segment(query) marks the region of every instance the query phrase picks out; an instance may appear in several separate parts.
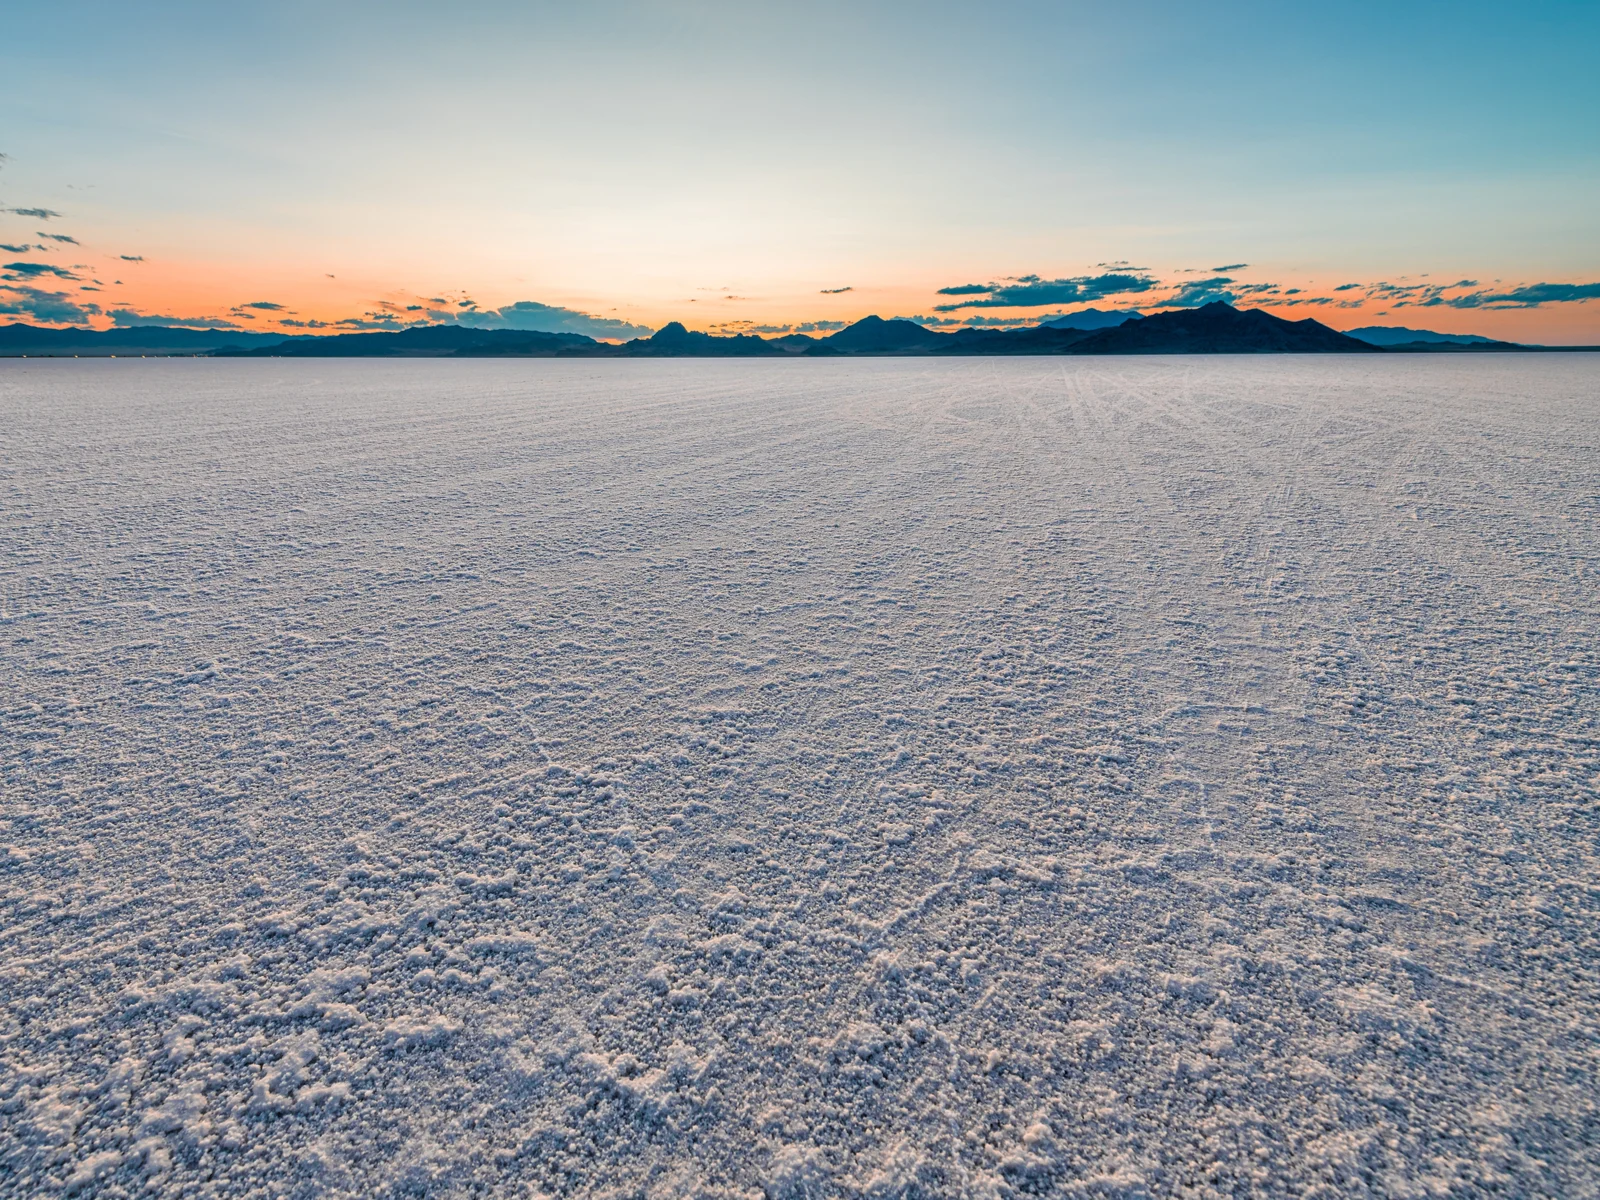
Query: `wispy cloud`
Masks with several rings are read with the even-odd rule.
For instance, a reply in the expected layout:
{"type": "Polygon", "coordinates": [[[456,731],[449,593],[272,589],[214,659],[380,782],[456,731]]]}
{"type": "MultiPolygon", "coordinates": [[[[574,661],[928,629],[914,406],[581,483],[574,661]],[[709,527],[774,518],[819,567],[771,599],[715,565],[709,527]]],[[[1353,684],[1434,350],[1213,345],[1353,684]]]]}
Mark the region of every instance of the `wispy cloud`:
{"type": "Polygon", "coordinates": [[[1194,308],[1218,301],[1232,304],[1238,297],[1236,292],[1228,287],[1236,281],[1227,276],[1215,276],[1207,279],[1187,281],[1180,286],[1173,295],[1165,300],[1151,302],[1153,307],[1182,308],[1194,308]]]}
{"type": "Polygon", "coordinates": [[[108,314],[117,328],[127,328],[152,325],[200,329],[239,329],[237,324],[222,317],[184,317],[142,313],[130,308],[110,310],[108,314]]]}
{"type": "Polygon", "coordinates": [[[1422,306],[1444,305],[1457,308],[1493,307],[1498,308],[1534,308],[1553,303],[1582,303],[1592,299],[1600,299],[1600,283],[1577,284],[1542,282],[1513,288],[1507,291],[1495,292],[1486,290],[1448,298],[1429,298],[1422,306]]]}
{"type": "Polygon", "coordinates": [[[81,277],[69,269],[51,264],[19,261],[5,264],[2,269],[12,273],[9,278],[38,278],[46,275],[75,281],[81,277]]]}
{"type": "Polygon", "coordinates": [[[820,290],[820,294],[829,295],[846,293],[854,290],[852,285],[843,287],[820,290]]]}
{"type": "Polygon", "coordinates": [[[596,338],[622,339],[648,336],[654,332],[651,328],[616,318],[596,316],[579,311],[532,301],[521,301],[490,311],[475,310],[460,313],[456,320],[461,324],[488,329],[500,328],[553,333],[574,333],[596,338]]]}
{"type": "Polygon", "coordinates": [[[31,251],[35,248],[30,244],[8,244],[0,243],[0,252],[16,254],[23,254],[31,251]]]}
{"type": "Polygon", "coordinates": [[[286,306],[276,302],[260,301],[242,303],[236,307],[242,309],[248,309],[272,312],[285,311],[286,306]]]}
{"type": "Polygon", "coordinates": [[[36,236],[60,243],[75,245],[81,244],[78,240],[70,236],[62,234],[55,234],[39,231],[36,236]]]}
{"type": "Polygon", "coordinates": [[[1149,292],[1159,286],[1159,282],[1147,275],[1116,271],[1097,275],[1058,279],[1045,279],[1037,275],[1015,277],[999,283],[958,285],[938,290],[940,295],[985,297],[935,306],[935,312],[950,312],[965,308],[986,307],[1036,307],[1062,305],[1095,300],[1114,295],[1149,292]]]}
{"type": "Polygon", "coordinates": [[[1220,274],[1227,272],[1243,270],[1250,265],[1247,263],[1233,263],[1209,268],[1213,273],[1220,274]]]}
{"type": "Polygon", "coordinates": [[[132,262],[144,262],[145,258],[141,255],[124,255],[117,256],[123,261],[132,262]]]}
{"type": "Polygon", "coordinates": [[[952,323],[958,323],[965,327],[974,328],[997,327],[1008,327],[1032,324],[1045,318],[1034,315],[1011,317],[997,317],[977,315],[973,315],[952,323]]]}
{"type": "Polygon", "coordinates": [[[45,208],[29,207],[11,207],[0,210],[12,214],[29,217],[40,220],[48,220],[61,217],[62,213],[45,208]]]}
{"type": "Polygon", "coordinates": [[[0,286],[0,314],[25,317],[49,324],[83,324],[101,311],[96,304],[83,304],[70,293],[46,291],[28,286],[0,286]]]}
{"type": "Polygon", "coordinates": [[[931,328],[940,328],[960,326],[964,324],[963,319],[923,315],[906,316],[898,315],[888,319],[905,321],[931,328]]]}
{"type": "Polygon", "coordinates": [[[343,318],[330,323],[328,327],[351,332],[380,331],[398,331],[406,328],[406,323],[381,313],[369,313],[362,317],[343,318]]]}

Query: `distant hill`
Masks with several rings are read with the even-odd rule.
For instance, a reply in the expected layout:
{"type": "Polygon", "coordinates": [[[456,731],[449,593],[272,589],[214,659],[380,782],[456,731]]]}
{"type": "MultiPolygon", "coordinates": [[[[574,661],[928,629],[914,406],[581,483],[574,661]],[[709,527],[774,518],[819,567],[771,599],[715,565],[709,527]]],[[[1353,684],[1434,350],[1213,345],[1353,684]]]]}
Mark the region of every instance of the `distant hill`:
{"type": "Polygon", "coordinates": [[[454,325],[435,325],[410,328],[401,331],[294,337],[272,345],[250,348],[220,348],[216,357],[553,357],[583,351],[600,344],[583,335],[509,330],[483,330],[454,325]]]}
{"type": "Polygon", "coordinates": [[[869,316],[823,339],[798,341],[794,335],[769,340],[751,335],[722,337],[689,330],[675,321],[651,336],[617,346],[578,335],[471,329],[458,326],[427,326],[396,332],[293,338],[272,346],[216,352],[221,356],[358,356],[731,357],[779,357],[799,352],[808,356],[1142,354],[1171,353],[1376,353],[1378,348],[1310,320],[1286,321],[1260,310],[1241,311],[1219,301],[1199,309],[1165,312],[1091,330],[1047,325],[1018,330],[963,329],[948,335],[910,321],[869,316]]]}
{"type": "Polygon", "coordinates": [[[784,349],[755,335],[715,336],[701,332],[690,331],[679,322],[671,322],[648,339],[636,339],[621,346],[620,352],[628,356],[663,357],[740,357],[773,356],[786,354],[784,349]]]}
{"type": "Polygon", "coordinates": [[[1051,355],[1073,353],[1074,347],[1098,331],[1037,325],[1031,328],[1008,330],[972,328],[961,329],[952,335],[933,353],[948,356],[995,355],[1051,355]]]}
{"type": "Polygon", "coordinates": [[[1045,328],[1089,330],[1117,327],[1131,320],[1141,319],[1144,314],[1135,310],[1104,311],[1092,308],[1078,312],[1052,318],[1040,322],[1038,327],[1045,328]]]}
{"type": "Polygon", "coordinates": [[[254,347],[276,345],[288,339],[283,334],[261,334],[221,329],[194,329],[154,325],[119,328],[103,331],[73,327],[58,329],[15,323],[0,326],[0,356],[158,356],[208,354],[225,346],[254,347]]]}
{"type": "Polygon", "coordinates": [[[941,334],[913,322],[902,319],[885,320],[872,314],[821,340],[805,353],[814,356],[900,354],[931,352],[946,344],[950,335],[941,334]]]}
{"type": "Polygon", "coordinates": [[[1200,308],[1164,311],[1153,315],[1087,310],[1020,329],[962,328],[953,333],[940,332],[908,320],[869,316],[822,339],[795,333],[767,339],[752,335],[715,336],[672,322],[652,336],[617,345],[574,334],[443,325],[415,326],[398,331],[292,336],[224,330],[148,326],[102,331],[78,328],[50,329],[22,324],[0,325],[0,356],[213,355],[219,357],[560,357],[564,358],[870,356],[907,355],[972,356],[1144,354],[1389,353],[1572,350],[1582,348],[1525,346],[1469,335],[1449,335],[1395,327],[1368,327],[1344,335],[1314,320],[1288,321],[1259,309],[1241,310],[1219,301],[1200,308]]]}
{"type": "Polygon", "coordinates": [[[1375,353],[1378,348],[1339,333],[1313,320],[1287,321],[1260,310],[1239,310],[1219,301],[1200,308],[1169,311],[1093,331],[1045,326],[1010,331],[962,330],[939,353],[949,355],[1059,355],[1270,353],[1375,353]]]}
{"type": "Polygon", "coordinates": [[[1067,352],[1075,354],[1140,354],[1373,353],[1378,348],[1336,331],[1312,319],[1288,321],[1258,309],[1240,311],[1219,300],[1199,308],[1172,310],[1087,335],[1067,352]]]}
{"type": "Polygon", "coordinates": [[[1374,345],[1391,346],[1420,343],[1485,344],[1508,345],[1480,335],[1439,333],[1434,331],[1411,329],[1404,327],[1368,326],[1346,331],[1347,335],[1374,345]]]}

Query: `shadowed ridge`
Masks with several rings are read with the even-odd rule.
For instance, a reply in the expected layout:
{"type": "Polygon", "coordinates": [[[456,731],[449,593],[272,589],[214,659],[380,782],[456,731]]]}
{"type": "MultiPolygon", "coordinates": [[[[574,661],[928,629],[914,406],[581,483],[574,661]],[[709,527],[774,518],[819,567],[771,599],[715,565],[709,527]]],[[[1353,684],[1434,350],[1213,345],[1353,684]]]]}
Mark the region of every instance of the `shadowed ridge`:
{"type": "Polygon", "coordinates": [[[584,335],[505,330],[484,330],[454,325],[434,325],[409,328],[402,331],[294,337],[274,345],[251,349],[224,348],[216,352],[217,357],[425,357],[550,356],[598,348],[599,344],[584,335]]]}
{"type": "Polygon", "coordinates": [[[850,354],[854,355],[897,354],[932,351],[950,342],[949,335],[940,334],[914,322],[898,318],[886,320],[876,315],[870,315],[824,339],[805,353],[812,355],[850,354]]]}
{"type": "Polygon", "coordinates": [[[783,355],[785,351],[754,335],[715,336],[702,332],[688,330],[681,322],[673,321],[664,326],[648,339],[635,339],[622,346],[622,352],[631,356],[662,357],[745,357],[783,355]]]}
{"type": "Polygon", "coordinates": [[[19,323],[0,325],[0,356],[92,356],[187,355],[209,353],[225,346],[258,347],[280,344],[291,335],[258,333],[216,328],[200,329],[155,325],[144,325],[98,330],[79,327],[51,328],[19,323]]]}
{"type": "Polygon", "coordinates": [[[1288,321],[1258,309],[1241,311],[1220,300],[1199,308],[1163,312],[1090,334],[1067,351],[1074,354],[1243,353],[1378,353],[1378,348],[1336,331],[1312,319],[1288,321]]]}
{"type": "Polygon", "coordinates": [[[1091,308],[1081,311],[1040,321],[1038,328],[1071,329],[1088,331],[1121,326],[1129,321],[1142,319],[1146,315],[1136,310],[1105,311],[1091,308]]]}
{"type": "Polygon", "coordinates": [[[1347,335],[1388,349],[1407,350],[1493,349],[1504,350],[1525,348],[1517,343],[1501,341],[1474,334],[1452,334],[1413,329],[1401,326],[1366,326],[1345,331],[1347,335]]]}

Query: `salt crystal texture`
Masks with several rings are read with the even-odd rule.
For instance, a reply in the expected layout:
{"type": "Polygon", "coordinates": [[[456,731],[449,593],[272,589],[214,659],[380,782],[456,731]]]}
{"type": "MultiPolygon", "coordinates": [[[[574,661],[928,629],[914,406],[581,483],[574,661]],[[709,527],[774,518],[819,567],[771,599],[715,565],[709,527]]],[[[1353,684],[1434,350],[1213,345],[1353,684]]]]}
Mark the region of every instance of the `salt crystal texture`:
{"type": "Polygon", "coordinates": [[[1595,356],[732,362],[0,362],[0,1191],[7,1195],[851,1196],[1594,1195],[1600,1175],[1600,887],[1600,362],[1595,356]]]}

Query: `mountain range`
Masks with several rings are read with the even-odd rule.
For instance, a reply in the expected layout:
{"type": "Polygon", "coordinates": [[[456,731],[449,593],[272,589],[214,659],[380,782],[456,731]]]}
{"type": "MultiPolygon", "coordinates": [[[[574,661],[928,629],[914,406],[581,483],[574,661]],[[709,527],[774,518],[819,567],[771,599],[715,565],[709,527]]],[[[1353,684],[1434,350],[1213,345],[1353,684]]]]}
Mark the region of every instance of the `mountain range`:
{"type": "Polygon", "coordinates": [[[1045,319],[1038,324],[1045,327],[1090,330],[1120,326],[1130,320],[1141,319],[1145,314],[1133,309],[1105,311],[1090,308],[1079,312],[1045,319]]]}
{"type": "Polygon", "coordinates": [[[0,356],[174,356],[204,354],[229,346],[248,348],[280,344],[286,337],[280,334],[255,334],[223,329],[200,329],[155,325],[144,325],[100,331],[73,327],[58,329],[18,324],[0,325],[0,356]]]}
{"type": "Polygon", "coordinates": [[[231,330],[144,326],[104,331],[42,328],[21,324],[0,326],[0,356],[138,356],[209,355],[221,357],[778,357],[1036,355],[1351,353],[1574,349],[1569,347],[1533,347],[1469,336],[1374,325],[1342,334],[1313,319],[1289,321],[1259,309],[1241,310],[1219,301],[1197,308],[1154,313],[1086,310],[1020,329],[964,328],[948,334],[905,319],[869,316],[824,338],[795,333],[767,339],[749,334],[722,336],[693,331],[674,321],[652,335],[618,345],[580,335],[513,330],[484,330],[455,325],[417,326],[397,331],[312,335],[254,334],[231,330]]]}
{"type": "Polygon", "coordinates": [[[1452,334],[1394,326],[1367,326],[1347,331],[1350,336],[1385,348],[1414,350],[1469,349],[1521,349],[1519,345],[1470,334],[1452,334]]]}

